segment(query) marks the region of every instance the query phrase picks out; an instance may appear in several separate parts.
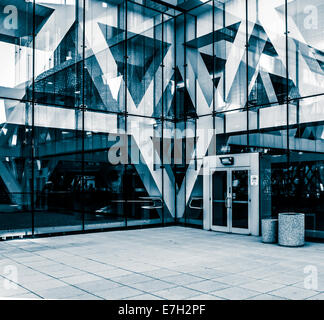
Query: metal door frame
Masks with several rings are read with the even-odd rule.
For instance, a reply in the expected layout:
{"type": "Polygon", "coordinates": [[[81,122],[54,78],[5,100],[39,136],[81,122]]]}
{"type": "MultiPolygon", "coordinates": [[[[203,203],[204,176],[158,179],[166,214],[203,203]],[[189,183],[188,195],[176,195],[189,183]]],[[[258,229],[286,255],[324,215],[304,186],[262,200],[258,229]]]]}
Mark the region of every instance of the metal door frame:
{"type": "Polygon", "coordinates": [[[224,168],[217,167],[211,168],[209,174],[209,180],[210,186],[209,191],[210,211],[209,213],[211,230],[216,231],[231,233],[240,234],[251,234],[250,230],[251,222],[251,200],[250,171],[250,167],[242,167],[238,166],[229,168],[223,167],[224,168]],[[248,173],[248,229],[238,228],[233,228],[232,225],[232,171],[247,171],[248,173]],[[213,225],[213,174],[216,172],[227,172],[227,196],[225,202],[225,204],[227,200],[229,205],[226,206],[227,210],[226,209],[227,215],[227,226],[217,226],[213,225]]]}

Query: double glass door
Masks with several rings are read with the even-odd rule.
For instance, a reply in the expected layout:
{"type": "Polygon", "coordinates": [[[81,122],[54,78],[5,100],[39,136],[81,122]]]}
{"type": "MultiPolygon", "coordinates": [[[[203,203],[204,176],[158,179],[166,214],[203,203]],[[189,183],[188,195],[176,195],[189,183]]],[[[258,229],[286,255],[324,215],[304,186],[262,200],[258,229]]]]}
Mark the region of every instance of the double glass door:
{"type": "Polygon", "coordinates": [[[230,232],[235,233],[246,234],[250,234],[249,225],[250,208],[249,170],[245,168],[230,168],[228,169],[217,169],[211,172],[211,181],[212,185],[211,192],[211,209],[212,229],[216,231],[230,232]]]}

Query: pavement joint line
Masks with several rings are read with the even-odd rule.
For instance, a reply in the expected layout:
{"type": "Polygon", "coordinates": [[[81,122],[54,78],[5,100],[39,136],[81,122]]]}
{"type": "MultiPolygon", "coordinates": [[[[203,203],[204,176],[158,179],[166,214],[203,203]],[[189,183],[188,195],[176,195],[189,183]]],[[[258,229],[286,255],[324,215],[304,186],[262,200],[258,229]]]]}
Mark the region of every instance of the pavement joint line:
{"type": "MultiPolygon", "coordinates": [[[[25,266],[35,271],[39,272],[52,278],[56,280],[59,280],[65,283],[70,286],[74,287],[87,293],[95,296],[99,298],[103,298],[101,296],[97,295],[86,290],[80,288],[75,285],[70,284],[66,282],[63,280],[59,278],[55,278],[55,277],[48,274],[44,272],[37,270],[34,269],[22,263],[16,261],[16,262],[25,266]]],[[[96,276],[100,277],[106,280],[109,280],[118,284],[122,287],[122,286],[141,291],[144,293],[148,294],[152,294],[151,292],[137,289],[129,285],[126,285],[121,283],[117,281],[111,280],[114,278],[106,278],[104,277],[91,272],[87,272],[87,273],[92,274],[96,276]]],[[[30,290],[24,287],[23,288],[32,293],[35,293],[30,290]]],[[[70,267],[75,269],[77,270],[82,271],[84,270],[82,270],[74,267],[70,267]]],[[[160,279],[149,277],[153,280],[160,280],[160,279]]],[[[119,268],[125,271],[129,271],[129,270],[121,268],[119,268]]],[[[142,275],[141,273],[133,272],[133,273],[142,275]]],[[[66,266],[70,266],[63,263],[60,263],[66,266]]],[[[37,294],[36,295],[42,298],[44,297],[42,297],[37,294]]],[[[177,287],[177,285],[176,284],[173,288],[177,287]]],[[[53,260],[49,258],[47,258],[50,260],[53,260]]],[[[99,293],[96,294],[100,294],[100,291],[99,293]]],[[[20,285],[22,287],[19,283],[18,285],[20,285]]],[[[160,296],[155,296],[158,297],[160,296]]]]}
{"type": "MultiPolygon", "coordinates": [[[[150,270],[138,271],[131,270],[124,266],[120,267],[116,264],[106,263],[100,260],[100,250],[97,252],[99,257],[87,257],[86,260],[111,267],[115,270],[121,270],[129,272],[131,273],[128,275],[143,275],[153,280],[159,280],[174,285],[173,287],[158,290],[158,291],[167,290],[173,288],[186,288],[197,292],[197,295],[204,294],[208,294],[224,299],[214,294],[186,287],[186,284],[177,284],[156,275],[148,275],[144,272],[154,271],[155,269],[150,270]]],[[[118,276],[118,275],[111,278],[106,277],[91,271],[84,270],[74,266],[69,265],[68,262],[56,261],[54,257],[50,257],[42,255],[40,250],[40,252],[28,250],[23,247],[19,248],[19,251],[26,252],[32,256],[38,257],[63,266],[83,272],[90,275],[93,275],[99,278],[105,279],[118,284],[122,287],[128,287],[142,292],[137,295],[146,294],[155,296],[158,298],[162,298],[152,292],[150,292],[132,287],[132,284],[127,284],[114,280],[114,278],[124,277],[122,275],[118,276]]],[[[9,260],[17,264],[37,272],[37,273],[46,275],[48,277],[62,282],[71,287],[75,287],[81,291],[96,297],[101,298],[98,293],[93,293],[79,287],[75,284],[71,284],[64,281],[64,277],[56,277],[40,270],[41,268],[36,269],[32,265],[32,261],[20,262],[19,257],[15,257],[15,254],[11,255],[8,253],[4,252],[4,256],[9,260]]],[[[220,265],[215,267],[204,267],[205,270],[190,271],[180,271],[169,266],[162,266],[154,265],[148,262],[145,262],[141,264],[158,268],[155,270],[163,269],[178,273],[175,277],[183,275],[190,275],[201,279],[191,283],[193,283],[213,279],[217,282],[221,282],[218,278],[223,276],[217,276],[216,278],[212,278],[207,275],[207,277],[203,277],[195,274],[195,272],[205,271],[217,269],[223,266],[224,268],[227,264],[220,265]]],[[[280,259],[284,259],[283,254],[276,254],[269,252],[269,255],[259,255],[260,259],[256,259],[262,262],[262,257],[269,258],[273,255],[277,260],[277,262],[256,266],[237,272],[232,272],[227,276],[235,275],[239,275],[242,273],[259,269],[265,268],[270,265],[277,266],[283,265],[285,268],[285,263],[290,261],[289,259],[285,259],[283,263],[280,259]]],[[[73,260],[73,257],[79,257],[84,258],[83,253],[75,254],[71,253],[71,251],[60,248],[51,247],[47,244],[41,243],[40,246],[66,254],[73,260]]],[[[282,273],[289,275],[289,273],[297,272],[300,267],[298,264],[302,265],[304,261],[302,259],[300,255],[294,256],[295,264],[290,270],[284,269],[282,273]]],[[[272,292],[278,290],[288,287],[292,287],[300,282],[299,280],[288,285],[283,283],[277,283],[283,285],[283,287],[255,295],[249,298],[257,297],[258,295],[267,294],[276,297],[281,297],[279,296],[271,295],[272,292]]],[[[18,281],[17,285],[30,293],[40,297],[38,294],[31,290],[26,288],[18,281]]],[[[322,291],[318,291],[308,298],[314,297],[322,293],[322,291]]],[[[138,281],[137,283],[149,282],[152,280],[138,281]]],[[[153,237],[155,241],[159,241],[160,237],[153,237]]],[[[267,281],[269,281],[261,277],[255,279],[260,279],[267,281]]],[[[136,261],[134,258],[133,261],[136,265],[136,261]]],[[[232,287],[240,286],[228,285],[232,287]]],[[[90,247],[87,251],[91,252],[90,247]]],[[[16,248],[17,244],[12,246],[16,248]]],[[[200,237],[200,239],[204,239],[204,237],[200,237]]],[[[323,250],[315,250],[318,252],[323,250]]],[[[17,252],[17,256],[19,256],[19,252],[17,252]]],[[[258,256],[258,252],[254,255],[258,256]]],[[[236,259],[240,259],[239,255],[236,259]]],[[[223,271],[219,270],[220,274],[223,271]]],[[[252,276],[247,276],[252,279],[252,276]]],[[[176,246],[179,250],[179,246],[176,246]]],[[[248,263],[248,260],[244,262],[248,263]]],[[[289,262],[287,267],[289,268],[289,262]]],[[[182,251],[182,246],[180,248],[182,251]]],[[[229,284],[224,283],[225,285],[229,284]]]]}
{"type": "MultiPolygon", "coordinates": [[[[54,279],[54,280],[58,280],[63,282],[67,284],[67,285],[83,291],[87,293],[95,296],[99,298],[101,298],[92,293],[75,286],[71,284],[69,284],[63,281],[59,278],[57,278],[51,275],[41,271],[37,270],[34,269],[30,267],[23,264],[24,263],[19,263],[33,270],[45,275],[54,279]]],[[[18,282],[14,282],[18,285],[28,291],[34,294],[35,294],[41,298],[44,299],[43,297],[29,289],[25,287],[18,282]]],[[[50,288],[46,290],[54,289],[55,288],[50,288]]]]}

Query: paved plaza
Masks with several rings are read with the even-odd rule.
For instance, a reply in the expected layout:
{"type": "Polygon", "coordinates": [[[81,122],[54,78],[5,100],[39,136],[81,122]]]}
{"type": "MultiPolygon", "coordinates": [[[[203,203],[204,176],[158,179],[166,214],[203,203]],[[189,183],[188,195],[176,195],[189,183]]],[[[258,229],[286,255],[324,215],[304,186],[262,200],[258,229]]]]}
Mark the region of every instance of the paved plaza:
{"type": "Polygon", "coordinates": [[[105,232],[44,238],[14,240],[0,242],[0,298],[5,299],[133,299],[176,299],[219,300],[228,299],[232,300],[307,299],[324,300],[324,243],[307,242],[303,248],[288,248],[270,244],[263,244],[258,237],[218,233],[182,227],[158,228],[105,232]]]}

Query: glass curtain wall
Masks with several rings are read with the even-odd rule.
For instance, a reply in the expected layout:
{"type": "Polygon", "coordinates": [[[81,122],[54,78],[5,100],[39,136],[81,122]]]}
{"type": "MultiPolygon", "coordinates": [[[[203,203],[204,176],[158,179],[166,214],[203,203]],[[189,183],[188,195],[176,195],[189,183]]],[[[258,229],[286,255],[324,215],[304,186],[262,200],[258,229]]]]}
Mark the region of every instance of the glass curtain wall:
{"type": "MultiPolygon", "coordinates": [[[[193,129],[186,136],[194,141],[194,148],[181,174],[184,178],[184,187],[179,189],[177,200],[177,215],[182,222],[202,225],[202,211],[198,200],[202,195],[200,159],[206,155],[259,152],[262,159],[261,174],[263,182],[261,186],[261,217],[274,216],[283,211],[297,211],[306,213],[306,229],[311,232],[316,231],[323,231],[324,212],[322,203],[324,194],[323,181],[323,122],[324,112],[320,102],[324,96],[323,67],[323,43],[322,39],[324,6],[320,1],[250,0],[220,1],[212,0],[202,3],[184,2],[189,9],[184,15],[183,57],[181,61],[184,71],[180,72],[179,78],[184,77],[184,85],[177,90],[178,101],[183,101],[183,114],[177,114],[177,124],[193,129]]],[[[179,60],[176,67],[181,68],[179,60]]]]}
{"type": "Polygon", "coordinates": [[[323,238],[324,231],[324,213],[323,209],[324,197],[324,130],[323,122],[324,118],[323,102],[324,98],[324,45],[322,37],[324,26],[323,18],[324,12],[324,2],[312,0],[306,1],[297,0],[287,4],[288,36],[289,45],[288,56],[288,64],[289,76],[293,84],[289,92],[289,111],[291,120],[288,133],[289,140],[290,160],[287,172],[287,181],[289,185],[288,203],[292,211],[300,210],[306,214],[306,229],[310,236],[318,235],[320,231],[323,238]]]}
{"type": "Polygon", "coordinates": [[[0,180],[1,190],[0,210],[1,214],[1,233],[13,232],[17,234],[31,234],[33,204],[32,197],[34,186],[32,176],[33,168],[32,149],[33,133],[32,129],[33,91],[33,38],[34,28],[38,28],[50,13],[50,9],[42,11],[34,10],[34,25],[32,20],[34,8],[32,2],[21,1],[15,5],[12,1],[1,1],[0,6],[0,70],[0,108],[1,122],[0,141],[1,145],[0,166],[1,176],[0,180]]]}
{"type": "Polygon", "coordinates": [[[322,104],[324,93],[324,50],[322,42],[324,5],[318,0],[242,0],[178,1],[178,11],[150,1],[102,0],[58,0],[10,1],[2,0],[0,6],[0,120],[0,234],[25,234],[81,230],[177,222],[202,226],[202,160],[205,155],[259,152],[262,158],[261,217],[277,216],[278,212],[294,210],[306,213],[308,232],[324,231],[323,206],[324,187],[323,164],[324,114],[322,104]]]}
{"type": "Polygon", "coordinates": [[[165,159],[162,150],[173,144],[175,105],[175,34],[174,29],[175,17],[180,13],[162,6],[122,0],[61,0],[7,1],[0,2],[0,47],[1,57],[0,94],[1,138],[0,163],[0,235],[4,236],[49,233],[141,225],[174,223],[175,209],[174,178],[170,159],[165,159]],[[168,137],[169,144],[162,143],[164,136],[168,137]]]}

